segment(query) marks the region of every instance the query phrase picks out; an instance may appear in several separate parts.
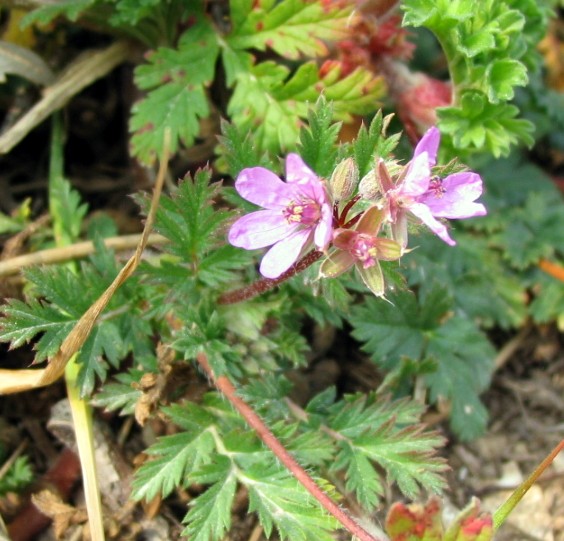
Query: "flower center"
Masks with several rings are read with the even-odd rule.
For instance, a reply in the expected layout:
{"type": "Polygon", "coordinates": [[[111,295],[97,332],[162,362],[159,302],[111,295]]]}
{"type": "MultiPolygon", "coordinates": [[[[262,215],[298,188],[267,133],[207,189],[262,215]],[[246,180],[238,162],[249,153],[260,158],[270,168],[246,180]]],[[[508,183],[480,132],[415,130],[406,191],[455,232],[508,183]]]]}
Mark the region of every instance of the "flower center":
{"type": "Polygon", "coordinates": [[[441,198],[447,190],[443,186],[441,178],[437,176],[433,176],[430,180],[428,191],[432,193],[436,198],[441,198]]]}
{"type": "Polygon", "coordinates": [[[293,201],[282,211],[284,216],[289,223],[299,223],[308,226],[318,223],[321,217],[321,210],[319,204],[311,200],[301,200],[297,202],[293,201]]]}
{"type": "Polygon", "coordinates": [[[361,262],[365,269],[373,266],[376,262],[378,251],[375,237],[370,236],[363,234],[359,234],[352,243],[350,247],[350,254],[356,259],[361,262]]]}

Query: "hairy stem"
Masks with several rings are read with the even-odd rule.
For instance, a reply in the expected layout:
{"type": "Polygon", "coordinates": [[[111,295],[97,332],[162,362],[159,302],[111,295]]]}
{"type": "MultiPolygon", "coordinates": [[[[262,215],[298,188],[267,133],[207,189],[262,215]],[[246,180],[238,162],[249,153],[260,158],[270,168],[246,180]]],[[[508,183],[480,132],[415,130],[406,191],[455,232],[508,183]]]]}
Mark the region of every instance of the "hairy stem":
{"type": "Polygon", "coordinates": [[[332,515],[351,533],[361,541],[382,541],[369,533],[341,508],[320,488],[309,474],[304,470],[264,423],[256,413],[245,401],[238,397],[235,388],[229,379],[225,376],[216,377],[208,362],[206,355],[200,352],[196,357],[199,364],[211,379],[217,388],[231,403],[255,431],[259,437],[272,451],[280,461],[322,506],[332,515]]]}
{"type": "Polygon", "coordinates": [[[221,295],[218,300],[218,304],[224,305],[237,303],[257,296],[273,288],[307,268],[320,259],[323,253],[317,250],[313,250],[307,254],[289,269],[277,278],[273,279],[263,278],[247,286],[235,290],[229,291],[221,295]]]}

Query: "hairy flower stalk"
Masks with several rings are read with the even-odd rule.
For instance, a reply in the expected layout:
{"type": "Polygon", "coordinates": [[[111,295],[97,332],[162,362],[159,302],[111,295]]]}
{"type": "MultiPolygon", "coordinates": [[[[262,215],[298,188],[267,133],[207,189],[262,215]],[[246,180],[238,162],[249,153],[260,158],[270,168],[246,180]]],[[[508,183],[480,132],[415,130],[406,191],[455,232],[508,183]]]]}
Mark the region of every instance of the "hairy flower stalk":
{"type": "Polygon", "coordinates": [[[235,183],[235,187],[240,195],[249,201],[264,208],[240,218],[232,225],[228,237],[230,243],[235,246],[250,250],[271,246],[261,261],[260,272],[265,278],[276,279],[286,271],[314,244],[318,250],[324,251],[328,247],[332,234],[332,207],[324,184],[297,154],[289,154],[286,159],[286,183],[270,171],[261,167],[248,168],[241,171],[235,183]]]}

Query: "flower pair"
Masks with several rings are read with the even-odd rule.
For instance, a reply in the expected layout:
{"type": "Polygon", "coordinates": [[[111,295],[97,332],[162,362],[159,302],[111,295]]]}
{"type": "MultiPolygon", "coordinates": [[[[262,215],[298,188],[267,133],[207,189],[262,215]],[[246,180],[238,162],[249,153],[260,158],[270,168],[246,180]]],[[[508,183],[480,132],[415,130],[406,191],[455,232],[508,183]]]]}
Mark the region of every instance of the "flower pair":
{"type": "MultiPolygon", "coordinates": [[[[373,203],[356,221],[354,229],[333,212],[333,202],[325,184],[303,161],[297,154],[289,154],[286,159],[286,182],[282,180],[269,170],[259,167],[243,169],[236,180],[235,187],[242,197],[263,208],[238,219],[229,230],[229,243],[247,249],[256,249],[271,246],[261,261],[260,273],[267,278],[277,278],[293,266],[299,257],[314,246],[325,253],[332,242],[335,249],[321,266],[321,274],[328,277],[340,274],[355,264],[366,285],[377,295],[383,295],[383,280],[378,260],[390,260],[399,258],[407,246],[408,213],[419,219],[444,241],[451,245],[455,244],[441,218],[466,218],[487,214],[484,205],[474,202],[482,194],[482,180],[476,173],[466,172],[452,174],[443,179],[432,175],[432,168],[435,164],[440,138],[438,129],[430,128],[415,148],[413,160],[393,179],[384,160],[379,161],[374,172],[360,182],[358,198],[373,199],[373,203]],[[391,238],[378,237],[382,226],[387,223],[390,227],[391,238]]],[[[335,201],[336,212],[344,203],[335,201]]],[[[352,199],[353,189],[346,194],[352,199]]]]}

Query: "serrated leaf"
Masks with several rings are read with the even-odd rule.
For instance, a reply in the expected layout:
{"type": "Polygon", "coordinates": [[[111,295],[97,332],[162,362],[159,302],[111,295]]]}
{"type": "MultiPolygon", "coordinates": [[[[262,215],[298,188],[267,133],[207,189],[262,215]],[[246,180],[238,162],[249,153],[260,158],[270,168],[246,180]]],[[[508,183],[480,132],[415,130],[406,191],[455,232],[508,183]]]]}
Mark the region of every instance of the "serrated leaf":
{"type": "Polygon", "coordinates": [[[525,86],[528,82],[527,69],[522,63],[515,60],[499,60],[491,63],[486,70],[486,76],[489,83],[488,96],[489,100],[494,103],[511,100],[514,96],[514,86],[525,86]]]}
{"type": "Polygon", "coordinates": [[[488,416],[478,397],[489,381],[491,366],[495,352],[488,340],[472,322],[462,317],[452,317],[443,322],[452,302],[441,287],[434,287],[424,295],[419,306],[412,293],[399,292],[389,296],[393,305],[374,299],[368,299],[363,306],[355,307],[351,319],[354,337],[364,342],[363,349],[371,354],[373,360],[389,370],[398,370],[403,356],[419,362],[429,358],[437,362],[435,371],[423,377],[430,390],[430,398],[433,402],[444,396],[452,401],[451,423],[458,436],[466,439],[474,437],[483,431],[488,416]]]}
{"type": "Polygon", "coordinates": [[[252,48],[264,51],[268,46],[280,55],[288,58],[295,59],[302,55],[313,57],[327,55],[326,40],[344,40],[350,32],[350,17],[354,6],[336,3],[324,5],[319,2],[311,2],[307,0],[289,0],[282,2],[275,2],[271,0],[263,0],[256,2],[249,0],[231,0],[230,5],[231,10],[232,28],[226,40],[233,49],[245,49],[252,48]]]}
{"type": "Polygon", "coordinates": [[[91,332],[78,354],[77,361],[80,366],[77,380],[80,390],[81,396],[90,396],[94,388],[97,376],[102,381],[106,379],[108,364],[107,366],[106,358],[112,365],[116,366],[120,358],[126,354],[126,346],[123,341],[117,325],[114,322],[108,321],[101,325],[95,325],[91,332]]]}
{"type": "Polygon", "coordinates": [[[12,299],[3,308],[4,317],[1,322],[0,333],[0,341],[11,342],[11,347],[15,348],[27,343],[40,333],[44,333],[41,344],[37,346],[36,361],[39,362],[44,360],[51,354],[57,351],[65,337],[72,328],[75,321],[57,310],[36,300],[30,300],[28,304],[16,299],[12,299]]]}
{"type": "Polygon", "coordinates": [[[422,359],[430,333],[438,327],[442,318],[450,307],[450,298],[437,287],[434,293],[420,306],[412,292],[402,291],[391,293],[388,302],[382,300],[369,298],[362,306],[354,306],[350,320],[353,326],[353,336],[358,340],[365,342],[362,349],[370,353],[375,362],[389,369],[393,368],[403,356],[415,359],[422,359]]]}
{"type": "Polygon", "coordinates": [[[366,456],[357,450],[347,442],[339,442],[339,450],[331,466],[332,470],[336,471],[343,470],[346,482],[345,485],[346,490],[354,493],[357,500],[365,509],[374,509],[377,505],[384,492],[384,488],[378,475],[374,467],[366,456]]]}
{"type": "Polygon", "coordinates": [[[564,242],[561,232],[564,225],[564,203],[561,198],[556,200],[547,193],[540,193],[530,192],[524,206],[509,212],[507,218],[508,226],[495,237],[503,244],[505,255],[514,267],[518,269],[523,269],[537,262],[541,258],[551,258],[555,252],[564,253],[564,242]]]}
{"type": "Polygon", "coordinates": [[[460,317],[450,319],[437,330],[434,338],[429,344],[427,352],[428,356],[438,361],[435,371],[423,377],[430,390],[430,399],[433,403],[441,398],[450,399],[452,406],[450,416],[451,426],[460,438],[466,440],[475,438],[482,434],[486,427],[488,416],[486,409],[479,399],[479,394],[486,389],[489,384],[495,356],[495,350],[483,333],[470,321],[460,317]]]}
{"type": "Polygon", "coordinates": [[[76,21],[81,14],[87,9],[96,3],[96,0],[58,0],[55,2],[40,6],[29,13],[23,18],[21,23],[24,28],[32,24],[38,23],[43,24],[48,24],[57,17],[64,15],[71,21],[76,21]]]}
{"type": "Polygon", "coordinates": [[[133,134],[131,140],[132,150],[139,159],[148,164],[152,163],[161,152],[164,144],[164,134],[167,129],[171,131],[170,152],[175,153],[180,141],[187,146],[192,144],[200,129],[199,120],[209,115],[209,107],[205,88],[212,81],[214,74],[215,62],[219,52],[217,37],[211,24],[200,14],[197,20],[180,38],[177,49],[173,49],[162,47],[149,56],[148,63],[135,69],[135,82],[141,89],[149,91],[146,98],[134,105],[130,122],[130,130],[133,134]]]}
{"type": "MultiPolygon", "coordinates": [[[[528,81],[527,71],[533,69],[538,60],[534,61],[541,26],[546,28],[546,18],[542,17],[541,10],[532,3],[526,7],[520,4],[511,9],[511,3],[487,2],[479,10],[473,9],[472,4],[462,0],[433,2],[426,0],[407,0],[401,4],[405,12],[404,23],[426,27],[435,33],[445,52],[453,85],[454,96],[450,107],[439,109],[440,128],[452,135],[453,154],[462,149],[470,151],[486,150],[497,157],[508,154],[511,146],[521,142],[531,146],[533,126],[529,121],[515,118],[519,112],[517,108],[506,103],[514,97],[514,86],[524,86],[528,81]]],[[[446,139],[444,147],[449,147],[446,139]]]]}
{"type": "Polygon", "coordinates": [[[391,430],[392,423],[387,423],[378,432],[373,432],[355,440],[353,444],[356,452],[361,452],[385,469],[389,481],[397,483],[398,487],[405,496],[412,499],[419,495],[419,486],[432,491],[439,492],[446,487],[446,482],[440,475],[448,468],[442,459],[434,457],[435,448],[443,443],[442,438],[435,433],[422,432],[421,427],[410,427],[400,430],[391,430]]]}
{"type": "Polygon", "coordinates": [[[527,316],[525,284],[504,264],[499,250],[492,249],[489,238],[481,238],[462,232],[456,232],[457,248],[453,249],[431,234],[420,235],[417,239],[418,249],[406,255],[403,261],[407,272],[410,286],[417,286],[423,291],[434,288],[438,284],[446,288],[454,299],[457,310],[467,315],[471,319],[488,328],[498,325],[505,329],[520,326],[527,316]]]}
{"type": "Polygon", "coordinates": [[[151,459],[140,467],[135,476],[133,483],[133,497],[137,500],[143,499],[150,500],[159,494],[166,496],[179,486],[186,486],[189,474],[201,466],[211,461],[215,445],[214,439],[210,428],[205,428],[200,431],[188,431],[160,438],[157,443],[148,448],[146,452],[150,455],[157,455],[157,458],[151,459]]]}
{"type": "Polygon", "coordinates": [[[294,148],[302,121],[307,115],[310,103],[316,101],[320,93],[324,93],[327,99],[333,102],[336,119],[351,120],[351,114],[364,114],[374,110],[382,90],[381,80],[366,70],[358,69],[341,79],[339,66],[328,70],[321,78],[317,65],[312,62],[302,63],[293,74],[284,66],[268,61],[254,66],[250,72],[240,74],[228,108],[232,121],[242,128],[253,132],[255,144],[262,150],[270,151],[274,154],[294,148]]]}
{"type": "Polygon", "coordinates": [[[386,159],[395,147],[399,139],[399,134],[386,138],[385,133],[386,126],[390,119],[390,116],[384,118],[380,109],[372,120],[368,128],[363,124],[359,130],[356,138],[352,143],[352,149],[355,160],[359,170],[360,179],[374,167],[374,160],[378,158],[386,159]]]}
{"type": "Polygon", "coordinates": [[[267,536],[271,535],[274,526],[282,539],[312,541],[332,541],[331,531],[336,525],[335,519],[324,512],[319,505],[291,475],[277,466],[266,467],[262,464],[261,467],[252,468],[240,475],[240,480],[247,488],[249,492],[249,511],[256,512],[267,536]]]}
{"type": "Polygon", "coordinates": [[[174,197],[162,196],[156,218],[155,229],[173,242],[166,247],[169,251],[196,268],[205,255],[213,249],[219,247],[223,250],[218,257],[223,261],[229,261],[233,257],[238,261],[238,253],[234,250],[221,248],[224,243],[224,235],[218,232],[230,215],[225,211],[214,209],[213,202],[218,193],[220,184],[210,184],[211,171],[207,169],[201,169],[196,172],[193,178],[189,175],[182,180],[174,197]]]}
{"type": "Polygon", "coordinates": [[[298,152],[303,159],[320,177],[327,178],[331,175],[337,159],[336,143],[341,126],[340,123],[333,122],[333,114],[332,105],[327,102],[323,97],[317,100],[315,107],[308,110],[307,123],[300,130],[299,135],[298,152]]]}
{"type": "Polygon", "coordinates": [[[116,382],[106,383],[98,393],[93,398],[92,403],[94,406],[105,408],[106,411],[114,411],[119,410],[120,415],[130,415],[134,413],[135,407],[139,399],[142,395],[142,391],[131,384],[138,382],[143,372],[138,372],[137,374],[129,373],[116,374],[116,382]]]}
{"type": "Polygon", "coordinates": [[[202,467],[196,477],[199,482],[214,483],[200,495],[190,502],[190,510],[183,520],[187,525],[182,534],[187,536],[193,541],[203,541],[223,539],[225,533],[229,530],[231,523],[231,508],[234,500],[237,483],[237,479],[231,462],[226,458],[220,456],[214,464],[202,467]]]}

